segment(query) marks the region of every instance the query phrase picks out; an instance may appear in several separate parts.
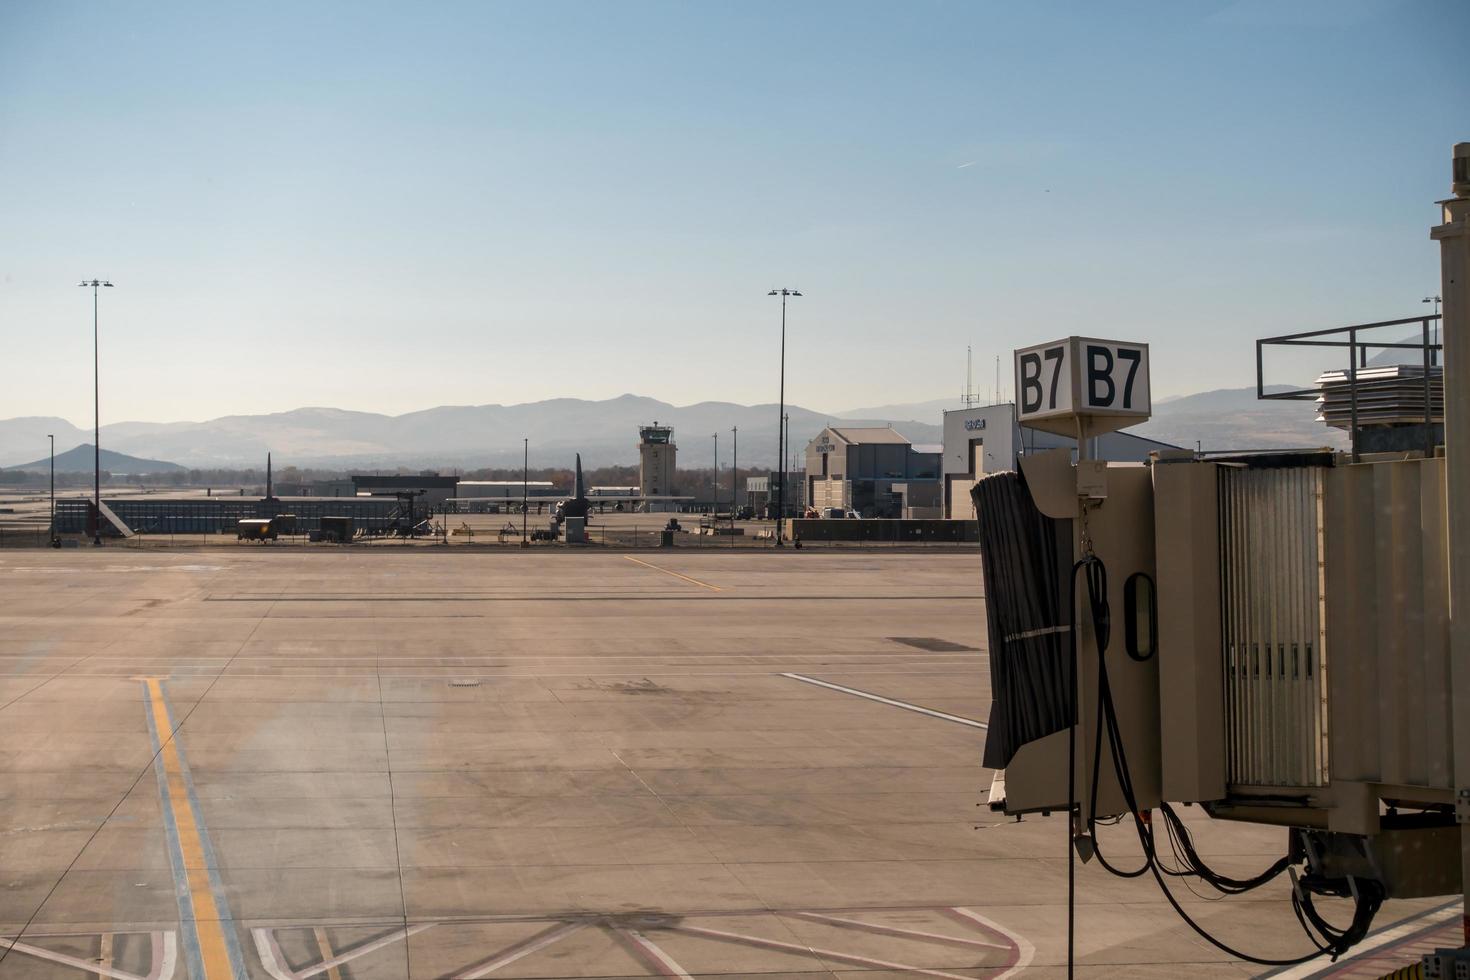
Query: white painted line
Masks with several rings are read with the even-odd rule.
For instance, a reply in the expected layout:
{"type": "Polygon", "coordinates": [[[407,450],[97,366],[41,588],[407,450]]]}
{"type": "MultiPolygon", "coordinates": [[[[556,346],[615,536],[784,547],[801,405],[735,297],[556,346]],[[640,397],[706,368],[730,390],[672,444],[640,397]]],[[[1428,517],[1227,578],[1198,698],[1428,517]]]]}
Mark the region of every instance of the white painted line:
{"type": "Polygon", "coordinates": [[[968,908],[955,907],[948,910],[958,917],[970,920],[1009,939],[1015,944],[1017,959],[1010,967],[989,980],[1002,980],[1009,977],[1022,975],[1035,957],[1035,946],[1021,935],[968,908]]]}
{"type": "Polygon", "coordinates": [[[634,949],[643,958],[667,980],[695,980],[671,956],[637,930],[621,928],[617,931],[634,949]]]}
{"type": "Polygon", "coordinates": [[[407,928],[399,928],[380,938],[351,948],[333,958],[305,966],[300,971],[291,971],[275,937],[275,928],[253,928],[252,932],[261,961],[269,976],[276,980],[302,980],[319,975],[351,961],[433,927],[436,923],[431,922],[418,924],[407,928]]]}
{"type": "Polygon", "coordinates": [[[411,936],[433,927],[436,923],[431,922],[418,924],[399,930],[373,941],[352,947],[330,959],[303,970],[299,975],[304,978],[328,971],[376,950],[400,941],[405,941],[411,936]]]}
{"type": "Polygon", "coordinates": [[[1009,952],[1014,948],[1014,944],[1001,944],[929,932],[912,930],[819,913],[807,912],[795,912],[793,916],[808,920],[828,923],[878,934],[919,939],[931,942],[997,950],[1009,952]]]}
{"type": "Polygon", "coordinates": [[[287,961],[276,940],[272,929],[262,928],[253,928],[252,933],[260,959],[267,974],[273,980],[298,980],[295,974],[289,971],[286,965],[287,961]]]}
{"type": "MultiPolygon", "coordinates": [[[[909,703],[888,698],[868,692],[834,684],[800,674],[784,672],[778,675],[829,689],[948,721],[988,731],[988,725],[975,720],[938,711],[909,703]]],[[[862,673],[882,673],[877,671],[865,671],[862,673]]]]}
{"type": "Polygon", "coordinates": [[[973,980],[966,976],[853,954],[811,946],[799,945],[758,937],[693,926],[681,923],[665,927],[670,931],[785,952],[811,955],[820,959],[830,959],[861,966],[903,971],[907,973],[943,978],[943,980],[973,980]]]}
{"type": "Polygon", "coordinates": [[[95,960],[85,960],[10,939],[0,938],[0,943],[9,947],[13,952],[34,957],[67,966],[102,977],[113,978],[113,980],[145,980],[143,976],[103,966],[95,960]]]}
{"type": "Polygon", "coordinates": [[[507,965],[560,941],[583,927],[585,923],[575,922],[565,924],[558,928],[554,928],[529,941],[510,947],[494,958],[471,968],[467,971],[455,975],[454,980],[479,980],[507,965]]]}
{"type": "Polygon", "coordinates": [[[177,952],[177,937],[174,931],[151,933],[151,946],[153,966],[146,980],[172,980],[176,968],[177,952]]]}

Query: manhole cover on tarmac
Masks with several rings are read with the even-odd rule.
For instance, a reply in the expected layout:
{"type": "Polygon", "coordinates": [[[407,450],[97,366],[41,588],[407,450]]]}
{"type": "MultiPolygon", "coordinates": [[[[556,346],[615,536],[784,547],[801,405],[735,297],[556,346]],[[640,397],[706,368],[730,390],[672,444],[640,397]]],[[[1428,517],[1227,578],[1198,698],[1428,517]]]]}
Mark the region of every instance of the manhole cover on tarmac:
{"type": "Polygon", "coordinates": [[[978,648],[973,647],[937,638],[927,637],[888,637],[889,640],[930,652],[977,652],[978,648]]]}

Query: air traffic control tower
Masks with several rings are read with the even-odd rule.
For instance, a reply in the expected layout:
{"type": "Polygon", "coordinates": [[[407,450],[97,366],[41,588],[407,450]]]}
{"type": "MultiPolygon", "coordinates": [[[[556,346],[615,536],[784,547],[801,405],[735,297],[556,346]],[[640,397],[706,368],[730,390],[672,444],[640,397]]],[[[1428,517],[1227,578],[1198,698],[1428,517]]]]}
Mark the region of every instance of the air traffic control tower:
{"type": "Polygon", "coordinates": [[[639,427],[640,443],[640,460],[639,483],[641,494],[645,497],[667,496],[673,493],[676,447],[672,437],[673,427],[661,426],[655,421],[652,425],[639,427]]]}

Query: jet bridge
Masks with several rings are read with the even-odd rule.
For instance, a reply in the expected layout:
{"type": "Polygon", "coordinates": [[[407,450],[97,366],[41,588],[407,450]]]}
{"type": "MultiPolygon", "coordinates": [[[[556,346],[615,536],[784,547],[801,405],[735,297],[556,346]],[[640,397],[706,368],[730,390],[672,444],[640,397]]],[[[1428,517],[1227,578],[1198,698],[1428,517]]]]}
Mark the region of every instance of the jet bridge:
{"type": "MultiPolygon", "coordinates": [[[[1343,953],[1364,936],[1383,900],[1465,893],[1465,825],[1470,819],[1470,532],[1470,250],[1470,143],[1455,147],[1454,194],[1432,234],[1442,245],[1444,311],[1440,344],[1437,317],[1419,317],[1267,339],[1257,348],[1304,347],[1324,356],[1315,397],[1322,422],[1348,429],[1350,449],[1238,454],[1160,453],[1146,466],[1111,465],[1088,459],[1089,437],[1147,417],[1147,346],[1075,337],[1015,352],[1020,423],[1078,437],[1077,459],[1064,450],[1020,459],[1019,470],[985,477],[972,492],[980,518],[994,698],[985,763],[998,771],[990,806],[1009,814],[1066,814],[1069,858],[1108,864],[1102,822],[1118,816],[1136,832],[1149,871],[1169,897],[1169,876],[1195,878],[1229,896],[1290,874],[1290,902],[1312,942],[1298,958],[1253,956],[1246,938],[1215,937],[1170,901],[1199,936],[1240,959],[1278,967],[1343,953]],[[1215,817],[1283,827],[1282,859],[1247,880],[1222,875],[1200,859],[1173,804],[1197,804],[1215,817]],[[1350,899],[1353,920],[1341,927],[1316,911],[1313,896],[1350,899]],[[1158,861],[1155,841],[1167,835],[1179,863],[1158,861]],[[1408,351],[1409,364],[1384,368],[1382,353],[1408,351]]],[[[1424,976],[1470,971],[1467,950],[1443,950],[1425,960],[1424,976]]]]}

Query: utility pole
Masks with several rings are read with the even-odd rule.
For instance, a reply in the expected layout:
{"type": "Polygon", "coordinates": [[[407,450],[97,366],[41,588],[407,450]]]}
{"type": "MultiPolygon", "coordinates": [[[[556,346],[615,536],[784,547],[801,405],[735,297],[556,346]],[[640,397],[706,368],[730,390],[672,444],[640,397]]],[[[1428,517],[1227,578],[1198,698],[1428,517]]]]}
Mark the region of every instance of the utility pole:
{"type": "Polygon", "coordinates": [[[1470,806],[1470,517],[1463,504],[1470,492],[1470,352],[1470,142],[1456,144],[1453,151],[1452,198],[1442,201],[1442,223],[1431,229],[1431,238],[1440,243],[1442,267],[1444,370],[1445,484],[1448,551],[1450,630],[1449,645],[1452,735],[1456,821],[1461,831],[1461,875],[1466,945],[1470,945],[1470,806]]]}
{"type": "Polygon", "coordinates": [[[92,287],[94,294],[94,502],[93,524],[94,534],[94,546],[101,546],[100,475],[100,382],[98,344],[98,293],[99,287],[113,288],[111,281],[94,279],[79,282],[78,287],[92,287]]]}
{"type": "Polygon", "coordinates": [[[784,366],[786,323],[786,309],[788,297],[799,297],[803,294],[796,289],[780,288],[769,291],[768,296],[781,296],[780,387],[778,423],[778,467],[780,479],[777,492],[776,547],[784,547],[783,527],[785,504],[785,457],[786,449],[784,429],[786,414],[784,406],[784,366]]]}

